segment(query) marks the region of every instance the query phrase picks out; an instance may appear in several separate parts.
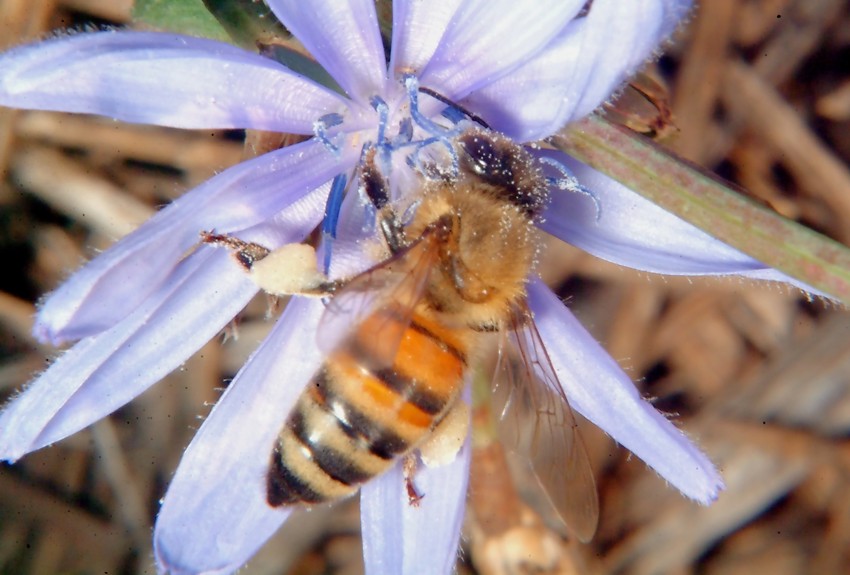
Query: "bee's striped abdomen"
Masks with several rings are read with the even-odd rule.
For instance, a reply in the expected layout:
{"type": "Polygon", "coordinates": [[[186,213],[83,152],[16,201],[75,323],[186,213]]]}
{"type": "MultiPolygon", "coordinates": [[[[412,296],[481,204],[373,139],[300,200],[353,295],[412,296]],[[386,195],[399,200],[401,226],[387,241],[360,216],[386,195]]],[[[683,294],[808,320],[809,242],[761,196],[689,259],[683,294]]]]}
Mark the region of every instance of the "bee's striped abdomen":
{"type": "Polygon", "coordinates": [[[468,346],[465,330],[446,327],[415,313],[407,327],[393,306],[367,317],[350,339],[331,355],[303,392],[276,441],[267,483],[267,499],[274,506],[298,503],[313,503],[340,498],[355,492],[362,483],[389,468],[396,458],[408,452],[426,437],[454,404],[462,387],[468,346]],[[376,337],[376,330],[404,330],[392,365],[381,365],[383,339],[376,337]]]}

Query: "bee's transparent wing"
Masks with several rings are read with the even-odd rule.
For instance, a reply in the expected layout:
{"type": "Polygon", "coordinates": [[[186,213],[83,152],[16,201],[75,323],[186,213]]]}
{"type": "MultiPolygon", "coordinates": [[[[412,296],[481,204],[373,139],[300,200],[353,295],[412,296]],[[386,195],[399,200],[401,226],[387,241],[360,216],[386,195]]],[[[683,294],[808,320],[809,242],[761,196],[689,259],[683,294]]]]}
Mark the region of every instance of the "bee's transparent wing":
{"type": "Polygon", "coordinates": [[[589,458],[574,415],[564,393],[527,305],[524,301],[513,310],[508,330],[513,346],[500,352],[499,367],[500,375],[493,395],[494,409],[499,419],[500,434],[507,448],[528,459],[533,473],[548,499],[570,531],[582,542],[588,542],[595,533],[599,514],[597,490],[589,458]]]}
{"type": "Polygon", "coordinates": [[[317,333],[319,348],[328,355],[359,331],[358,337],[381,340],[373,348],[381,350],[381,357],[377,358],[376,368],[392,366],[401,339],[410,323],[415,308],[423,297],[431,271],[438,260],[440,244],[434,234],[426,234],[398,253],[346,281],[328,302],[319,324],[317,333]]]}

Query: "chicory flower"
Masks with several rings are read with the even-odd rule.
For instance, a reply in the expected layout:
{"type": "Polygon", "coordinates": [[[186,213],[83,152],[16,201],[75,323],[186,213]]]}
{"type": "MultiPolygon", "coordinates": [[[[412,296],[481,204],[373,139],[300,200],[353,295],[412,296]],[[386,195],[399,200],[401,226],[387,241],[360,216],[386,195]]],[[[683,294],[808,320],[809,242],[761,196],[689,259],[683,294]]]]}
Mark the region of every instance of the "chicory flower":
{"type": "MultiPolygon", "coordinates": [[[[35,330],[38,339],[55,343],[80,340],[0,413],[0,457],[11,461],[72,434],[123,405],[179,365],[230,322],[259,289],[226,251],[198,243],[200,231],[213,230],[272,248],[303,240],[321,221],[334,178],[354,178],[363,146],[409,117],[411,94],[401,80],[406,76],[484,119],[491,127],[520,142],[536,141],[597,108],[650,55],[690,9],[688,0],[553,0],[530,3],[460,0],[436,3],[395,0],[392,47],[387,64],[372,0],[266,0],[270,8],[346,92],[341,96],[265,57],[211,40],[151,32],[106,32],[66,36],[10,51],[0,57],[0,106],[98,114],[128,121],[192,129],[240,128],[308,135],[310,139],[234,166],[181,197],[72,276],[39,309],[35,330]]],[[[288,411],[323,359],[313,337],[323,308],[320,302],[295,297],[266,339],[228,387],[186,451],[162,505],[154,535],[158,568],[173,573],[228,573],[242,565],[289,516],[289,509],[273,509],[266,503],[264,478],[271,446],[288,411]]],[[[572,406],[641,458],[687,496],[706,504],[715,498],[723,483],[711,463],[662,415],[640,397],[630,379],[545,286],[531,278],[528,291],[536,323],[572,406]]],[[[600,257],[641,270],[671,274],[735,274],[797,283],[705,234],[588,167],[555,152],[534,151],[569,167],[603,209],[579,195],[555,191],[541,228],[600,257]]],[[[451,465],[421,470],[416,482],[428,495],[417,509],[409,506],[399,468],[369,482],[361,491],[364,552],[368,572],[406,573],[428,564],[436,572],[449,572],[454,562],[464,505],[470,454],[468,441],[451,465]]],[[[340,239],[367,228],[368,209],[351,193],[339,218],[340,239]]],[[[422,104],[423,113],[436,122],[445,104],[433,100],[422,104]]],[[[395,154],[393,174],[410,173],[400,154],[395,154]]],[[[404,178],[399,176],[393,193],[404,196],[404,178]]]]}

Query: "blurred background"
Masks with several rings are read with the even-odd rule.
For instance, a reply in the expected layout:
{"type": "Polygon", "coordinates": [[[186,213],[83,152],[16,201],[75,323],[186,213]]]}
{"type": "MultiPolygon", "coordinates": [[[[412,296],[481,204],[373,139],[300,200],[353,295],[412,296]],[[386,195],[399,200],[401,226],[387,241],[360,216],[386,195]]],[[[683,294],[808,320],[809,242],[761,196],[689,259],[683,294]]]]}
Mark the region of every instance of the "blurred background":
{"type": "MultiPolygon", "coordinates": [[[[850,323],[846,310],[785,287],[739,280],[658,277],[621,268],[555,243],[547,251],[546,279],[662,411],[669,414],[717,462],[729,487],[715,504],[705,509],[686,500],[647,467],[590,425],[583,428],[599,485],[602,520],[595,540],[579,546],[550,530],[516,496],[526,489],[499,473],[475,474],[458,573],[728,574],[757,572],[779,574],[850,572],[850,323]],[[502,516],[499,530],[489,529],[480,518],[495,510],[502,516]]],[[[706,0],[663,58],[646,72],[666,86],[670,115],[660,130],[646,130],[675,152],[732,181],[775,210],[846,244],[850,240],[850,8],[845,0],[706,0]]],[[[33,341],[30,332],[36,302],[80,264],[134,228],[162,205],[241,158],[243,133],[190,132],[123,124],[97,118],[0,109],[0,400],[13,395],[58,353],[33,341]]],[[[270,328],[267,299],[261,296],[239,317],[238,338],[215,338],[180,369],[111,417],[12,466],[0,463],[0,574],[152,574],[151,528],[163,493],[184,449],[223,387],[270,328]]],[[[362,573],[357,500],[292,519],[241,573],[362,573]]],[[[0,0],[0,49],[42,37],[59,28],[128,24],[132,0],[0,0]]],[[[476,466],[499,465],[497,455],[480,453],[476,466]]]]}

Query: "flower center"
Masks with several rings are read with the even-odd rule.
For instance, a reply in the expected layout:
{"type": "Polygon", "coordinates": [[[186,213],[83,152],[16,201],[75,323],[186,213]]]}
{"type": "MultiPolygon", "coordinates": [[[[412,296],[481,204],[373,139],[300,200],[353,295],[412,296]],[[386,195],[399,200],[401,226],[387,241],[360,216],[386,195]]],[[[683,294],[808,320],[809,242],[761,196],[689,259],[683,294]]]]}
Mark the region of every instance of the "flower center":
{"type": "Polygon", "coordinates": [[[369,105],[376,115],[376,123],[371,130],[346,130],[345,119],[341,114],[333,113],[320,117],[314,124],[314,137],[332,153],[340,157],[345,146],[360,146],[360,160],[357,166],[357,178],[353,174],[339,173],[332,182],[322,226],[325,273],[329,270],[332,244],[337,236],[337,227],[351,181],[358,179],[357,193],[363,197],[362,206],[368,213],[367,220],[374,222],[376,212],[395,200],[410,197],[406,192],[409,186],[421,182],[421,178],[432,179],[453,179],[458,177],[460,168],[453,140],[470,126],[471,120],[481,122],[478,118],[469,114],[429,89],[421,89],[415,76],[407,75],[402,78],[402,91],[400,97],[388,103],[380,94],[370,98],[369,105]],[[420,108],[420,93],[424,93],[442,108],[436,121],[420,108]],[[370,185],[379,180],[382,185],[370,185]]]}

